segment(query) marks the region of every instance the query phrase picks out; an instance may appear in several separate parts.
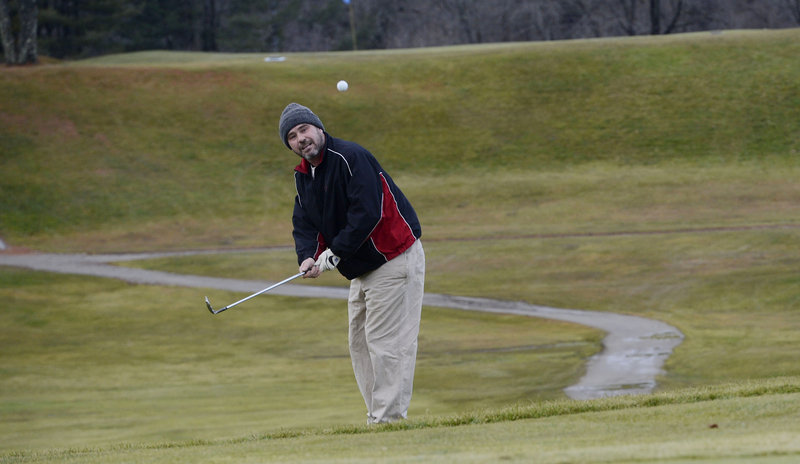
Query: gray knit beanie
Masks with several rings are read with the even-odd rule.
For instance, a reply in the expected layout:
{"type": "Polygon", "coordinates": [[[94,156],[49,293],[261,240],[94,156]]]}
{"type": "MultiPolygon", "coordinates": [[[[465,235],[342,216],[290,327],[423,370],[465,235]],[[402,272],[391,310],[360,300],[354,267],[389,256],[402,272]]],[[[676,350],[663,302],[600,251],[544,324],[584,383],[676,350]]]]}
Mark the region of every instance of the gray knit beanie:
{"type": "Polygon", "coordinates": [[[279,132],[282,140],[286,146],[290,148],[287,138],[288,132],[293,128],[299,124],[305,123],[313,125],[323,130],[324,127],[320,119],[308,108],[297,103],[290,103],[282,112],[279,123],[279,132]]]}

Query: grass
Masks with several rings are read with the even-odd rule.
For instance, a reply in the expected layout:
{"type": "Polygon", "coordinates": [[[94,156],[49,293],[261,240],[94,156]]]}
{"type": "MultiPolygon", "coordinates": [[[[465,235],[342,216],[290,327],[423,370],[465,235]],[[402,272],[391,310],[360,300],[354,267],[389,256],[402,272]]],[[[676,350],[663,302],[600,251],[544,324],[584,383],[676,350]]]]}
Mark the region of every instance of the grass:
{"type": "MultiPolygon", "coordinates": [[[[776,227],[763,229],[687,231],[635,234],[622,233],[595,237],[582,235],[536,239],[518,238],[436,242],[425,242],[428,265],[427,289],[440,293],[526,301],[555,307],[589,309],[639,315],[661,320],[680,328],[687,338],[667,362],[669,375],[660,380],[662,384],[676,387],[799,374],[795,360],[800,347],[795,335],[800,327],[797,287],[800,282],[794,270],[800,266],[800,258],[795,251],[800,229],[776,227]],[[457,273],[447,272],[455,266],[461,270],[457,273]]],[[[273,250],[227,256],[213,255],[124,263],[128,265],[190,274],[223,275],[253,280],[266,273],[276,279],[295,263],[292,250],[273,250]]],[[[325,281],[302,284],[343,285],[342,279],[325,275],[325,281]]]]}
{"type": "Polygon", "coordinates": [[[563,400],[516,406],[489,412],[472,412],[446,417],[425,418],[381,427],[345,426],[288,430],[228,439],[164,442],[145,445],[125,444],[104,448],[78,448],[31,453],[17,452],[6,456],[7,463],[34,459],[39,462],[198,462],[225,462],[231,458],[239,462],[262,462],[266,460],[285,462],[494,462],[498,461],[555,463],[560,462],[637,462],[650,459],[666,462],[737,462],[755,459],[769,463],[792,462],[800,452],[796,443],[799,383],[797,377],[683,390],[665,394],[582,401],[563,400]]]}
{"type": "MultiPolygon", "coordinates": [[[[3,348],[0,413],[3,417],[0,432],[4,438],[0,452],[21,449],[64,448],[122,442],[213,440],[284,428],[364,423],[363,404],[354,382],[347,349],[346,311],[340,303],[283,297],[266,298],[246,308],[212,318],[206,313],[197,290],[130,285],[107,280],[0,269],[0,294],[7,309],[0,316],[0,344],[3,348]]],[[[582,358],[595,352],[598,332],[566,324],[519,317],[466,314],[453,310],[426,308],[421,335],[413,414],[449,414],[482,406],[502,406],[522,399],[559,397],[561,386],[578,380],[582,358]]],[[[231,292],[215,292],[219,298],[234,298],[231,292]]]]}
{"type": "MultiPolygon", "coordinates": [[[[374,151],[414,203],[422,220],[428,265],[426,291],[528,301],[535,304],[626,313],[661,319],[678,327],[687,337],[670,358],[655,395],[579,402],[565,400],[560,390],[580,377],[585,359],[599,349],[600,333],[583,327],[542,320],[425,308],[411,421],[394,428],[367,429],[347,358],[344,307],[340,303],[269,296],[217,318],[208,318],[197,290],[123,284],[107,280],[0,269],[0,297],[8,309],[0,313],[0,462],[227,462],[303,461],[548,462],[792,462],[797,460],[798,260],[800,209],[798,29],[639,38],[328,54],[288,54],[285,63],[264,63],[263,56],[150,52],[2,71],[0,79],[0,171],[0,235],[10,245],[46,251],[114,252],[268,246],[270,250],[125,263],[150,268],[229,277],[281,279],[297,267],[290,248],[291,170],[296,160],[277,140],[277,115],[289,100],[312,105],[333,134],[356,140],[374,151]],[[341,77],[352,84],[347,94],[334,91],[341,77]]],[[[213,291],[211,301],[234,301],[242,295],[213,291]]],[[[328,276],[315,284],[344,285],[344,280],[328,276]]]]}
{"type": "MultiPolygon", "coordinates": [[[[198,54],[135,54],[58,66],[8,70],[0,75],[0,99],[16,110],[2,112],[2,170],[6,174],[0,184],[0,232],[12,244],[62,250],[101,249],[115,251],[174,247],[176,243],[196,247],[285,244],[292,187],[290,174],[296,158],[277,140],[277,118],[286,102],[298,100],[314,107],[333,134],[355,139],[375,152],[394,177],[421,177],[427,183],[451,175],[455,163],[464,180],[513,169],[520,174],[570,170],[584,165],[643,166],[684,162],[687,167],[723,166],[746,161],[764,165],[785,164],[796,158],[800,145],[794,122],[800,117],[800,72],[793,57],[800,51],[795,29],[754,34],[693,35],[676,40],[615,40],[434,49],[428,52],[293,54],[285,62],[269,63],[251,54],[236,60],[198,54]],[[340,94],[333,86],[342,76],[350,80],[351,90],[340,94]],[[377,113],[370,108],[392,108],[377,113]]],[[[435,202],[440,189],[410,190],[420,202],[435,202]]],[[[429,236],[445,237],[437,228],[429,236]]]]}

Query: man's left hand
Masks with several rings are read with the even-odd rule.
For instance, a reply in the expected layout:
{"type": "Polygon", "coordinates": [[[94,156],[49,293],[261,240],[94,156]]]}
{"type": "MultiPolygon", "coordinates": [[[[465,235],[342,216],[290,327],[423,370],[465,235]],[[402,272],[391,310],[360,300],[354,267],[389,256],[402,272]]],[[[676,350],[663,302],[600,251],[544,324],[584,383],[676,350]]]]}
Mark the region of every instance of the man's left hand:
{"type": "Polygon", "coordinates": [[[315,263],[315,266],[318,266],[321,272],[335,269],[339,262],[340,258],[334,254],[330,248],[328,248],[321,254],[315,263]]]}

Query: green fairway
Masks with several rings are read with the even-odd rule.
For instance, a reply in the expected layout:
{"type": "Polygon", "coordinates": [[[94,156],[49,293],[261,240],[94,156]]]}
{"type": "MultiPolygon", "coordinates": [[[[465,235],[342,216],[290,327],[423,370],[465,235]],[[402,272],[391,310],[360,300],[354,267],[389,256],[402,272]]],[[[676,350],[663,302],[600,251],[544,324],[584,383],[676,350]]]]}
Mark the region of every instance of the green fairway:
{"type": "MultiPolygon", "coordinates": [[[[517,300],[563,308],[590,309],[639,315],[661,320],[680,328],[687,338],[668,361],[668,374],[660,382],[677,386],[710,384],[747,379],[800,374],[796,361],[800,348],[798,299],[800,256],[796,253],[800,228],[775,227],[765,229],[676,231],[672,233],[616,234],[605,236],[567,236],[533,240],[520,238],[426,243],[429,266],[428,290],[447,294],[517,300]],[[461,269],[457,274],[446,272],[454,264],[461,269]]],[[[267,271],[274,280],[293,263],[293,252],[288,249],[256,253],[200,256],[125,263],[130,266],[140,266],[188,274],[222,275],[252,280],[267,271]]],[[[301,281],[306,285],[342,285],[342,279],[331,275],[319,282],[301,281]]]]}
{"type": "MultiPolygon", "coordinates": [[[[205,309],[197,290],[131,285],[100,279],[0,269],[0,295],[6,308],[0,315],[0,344],[3,348],[0,413],[6,420],[0,422],[1,452],[15,449],[92,446],[121,442],[207,440],[230,438],[286,428],[365,423],[365,408],[355,384],[347,350],[347,317],[344,302],[271,296],[212,318],[205,309]]],[[[516,316],[500,316],[427,308],[421,334],[415,398],[410,414],[448,414],[483,407],[498,407],[519,401],[562,397],[560,389],[578,379],[583,359],[595,351],[599,334],[589,328],[516,316]]],[[[221,292],[213,295],[231,298],[236,294],[221,292]]]]}
{"type": "MultiPolygon", "coordinates": [[[[114,280],[0,268],[0,462],[532,462],[787,463],[799,460],[800,300],[800,29],[544,43],[525,43],[409,50],[287,54],[285,62],[265,62],[262,55],[146,52],[0,71],[0,238],[18,251],[101,253],[224,248],[238,253],[180,256],[119,264],[178,273],[278,281],[297,272],[291,242],[292,169],[298,159],[281,144],[276,131],[279,112],[291,100],[311,106],[334,136],[357,141],[374,152],[414,204],[421,219],[427,260],[426,292],[525,301],[532,304],[628,314],[657,319],[677,327],[686,337],[668,360],[654,395],[577,402],[566,400],[562,390],[581,378],[587,359],[601,349],[602,332],[582,326],[538,319],[424,307],[411,421],[395,427],[368,429],[347,353],[346,302],[265,295],[217,316],[208,315],[202,296],[221,306],[245,296],[234,292],[125,284],[114,280]],[[339,78],[351,83],[348,92],[335,91],[339,78]]],[[[303,285],[346,286],[341,276],[328,275],[303,285]]]]}
{"type": "Polygon", "coordinates": [[[128,462],[286,462],[529,462],[554,463],[702,462],[718,464],[748,462],[779,464],[795,462],[800,452],[796,438],[800,430],[797,420],[800,385],[796,377],[765,382],[680,391],[671,394],[584,401],[548,402],[499,410],[490,414],[474,413],[372,428],[361,426],[291,430],[268,434],[255,434],[234,439],[200,440],[155,443],[148,445],[124,444],[103,448],[82,448],[7,455],[6,462],[128,462]]]}

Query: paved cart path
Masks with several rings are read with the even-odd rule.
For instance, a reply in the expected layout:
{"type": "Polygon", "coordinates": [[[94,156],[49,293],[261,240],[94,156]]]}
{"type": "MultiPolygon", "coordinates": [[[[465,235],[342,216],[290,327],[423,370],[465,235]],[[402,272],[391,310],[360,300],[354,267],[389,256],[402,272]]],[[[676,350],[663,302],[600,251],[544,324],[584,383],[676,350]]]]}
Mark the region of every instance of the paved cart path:
{"type": "MultiPolygon", "coordinates": [[[[473,311],[529,316],[576,323],[606,331],[602,351],[589,359],[584,377],[576,384],[565,388],[565,393],[572,399],[587,399],[625,394],[649,393],[656,385],[656,377],[662,373],[663,364],[684,337],[678,329],[660,321],[640,317],[604,312],[546,307],[520,302],[425,293],[423,305],[473,311]]],[[[10,266],[42,271],[113,278],[137,284],[177,286],[234,291],[250,294],[265,288],[275,282],[175,274],[168,272],[121,267],[110,263],[168,256],[197,254],[196,252],[148,253],[111,255],[11,253],[3,251],[0,255],[0,266],[10,266]]],[[[346,300],[348,292],[347,288],[286,284],[275,289],[269,293],[298,297],[328,298],[346,300]]],[[[205,308],[201,296],[198,292],[198,312],[205,308]]]]}

